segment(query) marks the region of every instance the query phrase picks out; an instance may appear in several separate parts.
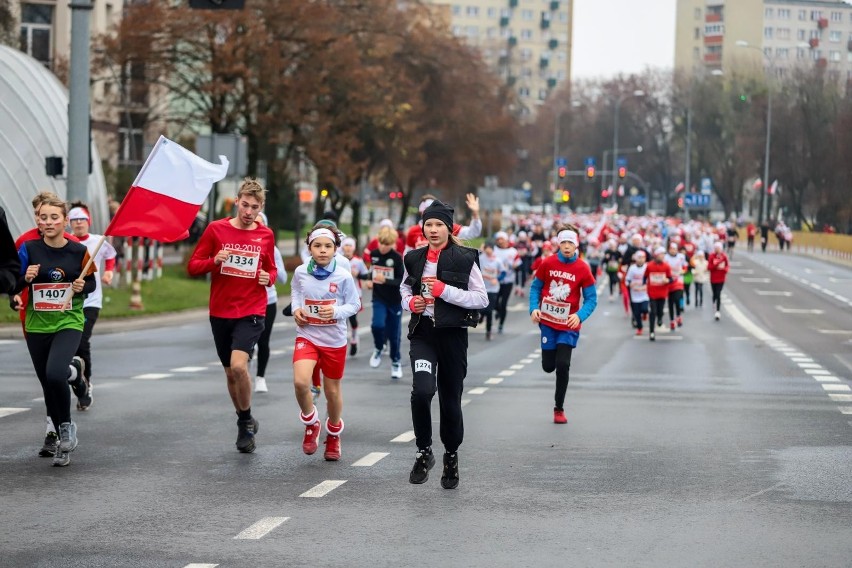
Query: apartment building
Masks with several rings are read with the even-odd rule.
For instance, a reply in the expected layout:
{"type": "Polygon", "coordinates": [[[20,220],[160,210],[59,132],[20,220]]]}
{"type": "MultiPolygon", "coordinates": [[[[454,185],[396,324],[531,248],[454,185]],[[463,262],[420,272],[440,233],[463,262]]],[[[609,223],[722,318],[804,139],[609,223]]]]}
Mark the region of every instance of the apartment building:
{"type": "Polygon", "coordinates": [[[433,0],[435,4],[448,5],[451,33],[479,49],[487,65],[515,92],[519,116],[524,120],[531,120],[539,107],[559,85],[570,81],[573,19],[573,0],[433,0]]]}
{"type": "Polygon", "coordinates": [[[849,92],[852,88],[852,4],[845,1],[829,0],[678,0],[677,7],[675,55],[675,68],[685,72],[731,68],[738,65],[759,63],[762,58],[766,71],[772,71],[779,78],[785,77],[794,67],[815,66],[821,68],[849,92]]]}

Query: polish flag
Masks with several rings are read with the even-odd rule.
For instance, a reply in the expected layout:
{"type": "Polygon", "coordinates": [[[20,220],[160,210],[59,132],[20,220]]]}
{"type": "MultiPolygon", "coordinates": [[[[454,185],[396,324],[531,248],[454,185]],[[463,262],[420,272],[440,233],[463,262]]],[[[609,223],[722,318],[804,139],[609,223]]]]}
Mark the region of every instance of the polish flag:
{"type": "Polygon", "coordinates": [[[763,183],[761,179],[757,178],[753,184],[753,189],[757,191],[758,190],[759,190],[763,187],[763,183]]]}
{"type": "Polygon", "coordinates": [[[767,193],[770,195],[774,195],[777,191],[778,187],[778,180],[775,180],[770,186],[767,193]]]}
{"type": "Polygon", "coordinates": [[[112,236],[145,237],[164,242],[173,242],[188,237],[188,231],[214,184],[226,176],[230,162],[223,156],[219,156],[221,164],[212,164],[161,135],[104,234],[112,236]]]}
{"type": "Polygon", "coordinates": [[[678,193],[684,190],[685,189],[685,185],[684,182],[681,182],[676,185],[675,190],[674,188],[675,193],[678,193]]]}

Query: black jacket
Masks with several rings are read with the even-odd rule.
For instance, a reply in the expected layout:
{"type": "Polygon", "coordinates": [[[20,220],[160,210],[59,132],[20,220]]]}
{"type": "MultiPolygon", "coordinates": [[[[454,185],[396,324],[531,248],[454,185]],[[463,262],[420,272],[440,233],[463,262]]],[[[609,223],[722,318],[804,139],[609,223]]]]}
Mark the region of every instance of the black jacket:
{"type": "Polygon", "coordinates": [[[12,294],[15,290],[18,277],[20,273],[20,262],[13,238],[9,229],[5,211],[1,206],[0,208],[0,293],[7,294],[12,294]]]}

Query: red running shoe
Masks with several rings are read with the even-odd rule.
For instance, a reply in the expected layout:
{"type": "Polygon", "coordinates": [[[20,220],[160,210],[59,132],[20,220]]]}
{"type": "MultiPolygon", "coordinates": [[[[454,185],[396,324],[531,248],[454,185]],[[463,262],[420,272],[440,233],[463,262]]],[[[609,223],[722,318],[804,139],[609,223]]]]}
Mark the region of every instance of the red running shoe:
{"type": "Polygon", "coordinates": [[[670,328],[673,332],[676,328],[676,325],[674,321],[673,320],[670,324],[670,328]]]}
{"type": "Polygon", "coordinates": [[[341,456],[341,449],[340,436],[328,434],[325,443],[326,446],[324,454],[324,459],[327,461],[338,461],[341,456]]]}
{"type": "Polygon", "coordinates": [[[554,417],[553,419],[555,424],[567,424],[567,419],[563,410],[554,409],[554,417]]]}
{"type": "Polygon", "coordinates": [[[641,336],[643,332],[643,330],[641,329],[637,329],[636,332],[636,336],[641,336]]]}
{"type": "Polygon", "coordinates": [[[683,323],[682,318],[683,317],[679,316],[677,318],[677,325],[678,327],[682,327],[683,323]]]}
{"type": "Polygon", "coordinates": [[[318,450],[318,439],[321,429],[321,422],[318,421],[313,424],[305,426],[305,434],[303,442],[303,450],[305,454],[312,455],[318,450]]]}

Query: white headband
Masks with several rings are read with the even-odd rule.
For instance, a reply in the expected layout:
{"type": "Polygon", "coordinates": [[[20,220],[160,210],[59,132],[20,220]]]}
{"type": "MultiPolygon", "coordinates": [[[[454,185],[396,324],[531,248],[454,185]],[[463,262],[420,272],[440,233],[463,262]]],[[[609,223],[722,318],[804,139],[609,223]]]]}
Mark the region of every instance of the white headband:
{"type": "Polygon", "coordinates": [[[75,220],[84,219],[90,222],[90,218],[86,210],[80,207],[74,207],[69,211],[68,216],[69,220],[75,220]]]}
{"type": "Polygon", "coordinates": [[[573,243],[576,247],[579,243],[578,235],[575,231],[569,230],[564,230],[559,232],[557,239],[560,244],[567,241],[573,243]]]}
{"type": "Polygon", "coordinates": [[[308,242],[309,246],[316,238],[322,237],[326,237],[330,239],[334,243],[336,243],[336,238],[333,232],[326,228],[319,228],[311,232],[308,238],[308,242]]]}
{"type": "Polygon", "coordinates": [[[354,238],[348,237],[341,241],[341,246],[344,247],[348,245],[356,246],[356,242],[354,238]]]}

